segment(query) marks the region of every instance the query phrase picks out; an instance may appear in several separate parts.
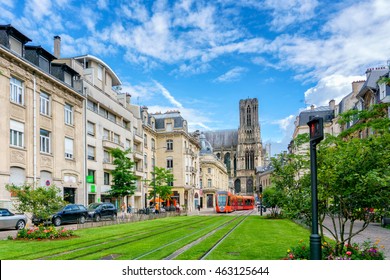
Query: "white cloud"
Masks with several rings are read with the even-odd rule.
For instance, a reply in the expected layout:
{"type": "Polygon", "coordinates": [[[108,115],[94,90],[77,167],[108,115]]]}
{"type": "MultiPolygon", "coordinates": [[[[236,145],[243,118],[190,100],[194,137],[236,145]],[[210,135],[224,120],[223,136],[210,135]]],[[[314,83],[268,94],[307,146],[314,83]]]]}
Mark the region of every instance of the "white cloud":
{"type": "Polygon", "coordinates": [[[311,19],[315,16],[315,9],[318,5],[318,0],[286,0],[282,1],[278,0],[265,0],[263,3],[265,9],[271,9],[273,18],[270,24],[273,29],[277,31],[282,31],[287,27],[293,24],[301,23],[311,19]]]}
{"type": "Polygon", "coordinates": [[[2,5],[6,6],[10,8],[14,8],[15,4],[14,6],[15,2],[12,0],[0,0],[0,5],[2,5]]]}
{"type": "Polygon", "coordinates": [[[25,8],[25,14],[31,16],[35,19],[33,20],[41,21],[44,17],[49,16],[52,12],[52,1],[50,0],[33,0],[27,2],[25,8]]]}
{"type": "Polygon", "coordinates": [[[329,101],[335,99],[337,105],[341,100],[344,97],[352,91],[351,84],[353,81],[364,80],[366,76],[350,76],[336,75],[332,75],[323,78],[318,82],[316,86],[309,89],[304,93],[305,97],[305,103],[309,105],[313,105],[318,106],[328,105],[329,101]]]}
{"type": "Polygon", "coordinates": [[[243,67],[235,67],[224,74],[215,79],[214,82],[222,83],[227,82],[231,82],[239,80],[244,73],[248,71],[249,70],[243,67]]]}
{"type": "Polygon", "coordinates": [[[175,99],[165,87],[158,82],[156,81],[154,81],[156,85],[160,90],[162,95],[173,105],[178,108],[183,108],[182,104],[175,99]]]}
{"type": "Polygon", "coordinates": [[[296,117],[294,115],[290,115],[283,119],[272,121],[273,124],[277,124],[281,130],[285,132],[285,131],[289,129],[294,122],[296,117]]]}

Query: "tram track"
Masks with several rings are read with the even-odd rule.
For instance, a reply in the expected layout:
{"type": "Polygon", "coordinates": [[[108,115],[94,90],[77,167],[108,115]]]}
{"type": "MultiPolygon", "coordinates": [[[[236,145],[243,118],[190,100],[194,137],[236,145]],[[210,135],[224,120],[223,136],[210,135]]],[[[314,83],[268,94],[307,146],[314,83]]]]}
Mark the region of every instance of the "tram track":
{"type": "Polygon", "coordinates": [[[252,209],[248,214],[241,215],[245,217],[241,220],[240,220],[238,224],[237,224],[224,235],[208,250],[199,258],[199,260],[203,260],[206,259],[209,254],[217,248],[219,244],[220,244],[243,222],[250,216],[253,211],[252,209]]]}
{"type": "MultiPolygon", "coordinates": [[[[252,210],[249,214],[247,213],[242,213],[241,215],[237,215],[234,219],[226,222],[220,226],[216,228],[210,232],[202,236],[196,240],[192,242],[177,250],[168,256],[163,259],[166,260],[170,260],[174,259],[181,254],[190,249],[196,245],[200,243],[209,237],[213,235],[219,231],[227,227],[233,223],[237,220],[239,219],[238,223],[218,240],[211,248],[202,255],[199,259],[203,259],[215,248],[232,232],[253,212],[252,210]],[[239,220],[240,219],[241,217],[245,217],[243,219],[239,220]]],[[[158,250],[160,250],[163,248],[159,248],[158,250]]],[[[157,249],[156,250],[153,251],[157,251],[157,249]]]]}
{"type": "MultiPolygon", "coordinates": [[[[79,247],[73,250],[69,250],[55,254],[45,256],[39,259],[50,259],[54,258],[87,250],[94,247],[98,248],[100,246],[106,246],[109,244],[113,244],[106,249],[98,249],[94,252],[101,252],[125,245],[130,243],[134,243],[143,240],[163,234],[171,231],[179,226],[184,227],[184,226],[189,227],[195,224],[199,224],[199,221],[195,222],[189,223],[182,223],[176,224],[166,227],[161,231],[155,231],[161,228],[161,224],[152,228],[148,228],[142,231],[137,231],[135,234],[131,235],[134,231],[126,233],[121,234],[121,237],[113,239],[107,241],[103,241],[102,239],[106,240],[106,238],[100,238],[98,241],[94,239],[93,243],[87,246],[79,247]],[[143,237],[132,240],[131,239],[138,236],[142,236],[143,237]],[[144,235],[149,232],[151,234],[144,235]]],[[[80,254],[76,256],[68,259],[79,259],[88,255],[93,254],[93,252],[87,252],[89,253],[80,254]]],[[[212,217],[201,221],[203,223],[208,221],[212,219],[212,217]]]]}

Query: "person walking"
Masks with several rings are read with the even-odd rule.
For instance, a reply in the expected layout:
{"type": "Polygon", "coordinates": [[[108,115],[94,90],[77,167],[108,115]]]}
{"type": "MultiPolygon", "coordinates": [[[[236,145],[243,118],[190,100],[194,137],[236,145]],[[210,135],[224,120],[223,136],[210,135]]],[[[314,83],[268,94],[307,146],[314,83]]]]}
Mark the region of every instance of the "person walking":
{"type": "Polygon", "coordinates": [[[126,205],[124,201],[123,202],[121,206],[122,220],[124,220],[125,219],[126,205]]]}

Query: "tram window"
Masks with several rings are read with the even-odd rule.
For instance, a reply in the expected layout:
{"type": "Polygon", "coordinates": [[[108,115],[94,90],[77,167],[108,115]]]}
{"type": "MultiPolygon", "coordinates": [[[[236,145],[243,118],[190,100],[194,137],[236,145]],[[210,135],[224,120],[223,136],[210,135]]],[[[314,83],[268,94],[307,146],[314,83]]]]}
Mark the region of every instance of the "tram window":
{"type": "Polygon", "coordinates": [[[228,196],[227,206],[231,206],[231,198],[232,197],[228,196]]]}
{"type": "Polygon", "coordinates": [[[219,195],[218,198],[218,205],[221,206],[225,206],[226,204],[226,196],[224,195],[219,195]]]}

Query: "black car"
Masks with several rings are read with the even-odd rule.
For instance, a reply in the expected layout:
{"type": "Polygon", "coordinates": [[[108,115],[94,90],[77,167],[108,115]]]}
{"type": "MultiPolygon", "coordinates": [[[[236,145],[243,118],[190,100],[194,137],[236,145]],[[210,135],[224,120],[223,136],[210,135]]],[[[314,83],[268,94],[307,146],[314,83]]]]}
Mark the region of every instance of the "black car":
{"type": "Polygon", "coordinates": [[[104,202],[102,203],[93,203],[88,206],[88,214],[90,219],[92,219],[97,222],[101,220],[103,218],[109,218],[113,220],[117,219],[117,209],[112,203],[104,202]]]}
{"type": "Polygon", "coordinates": [[[76,204],[68,204],[59,210],[59,211],[52,215],[49,221],[43,221],[43,219],[35,217],[34,216],[32,220],[34,225],[36,225],[44,223],[51,223],[55,225],[55,226],[59,226],[64,223],[79,223],[84,224],[88,216],[88,211],[84,205],[76,204]]]}

